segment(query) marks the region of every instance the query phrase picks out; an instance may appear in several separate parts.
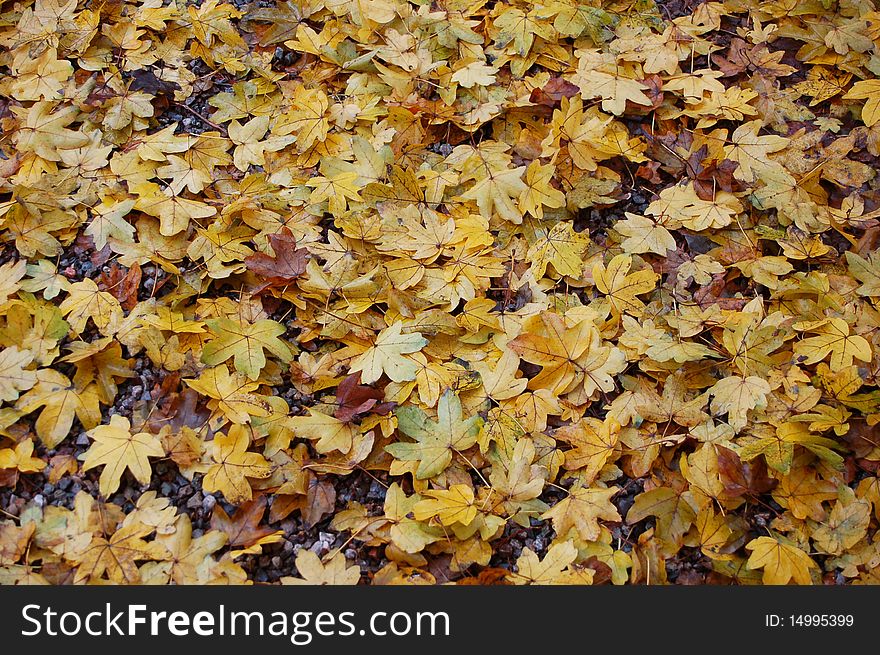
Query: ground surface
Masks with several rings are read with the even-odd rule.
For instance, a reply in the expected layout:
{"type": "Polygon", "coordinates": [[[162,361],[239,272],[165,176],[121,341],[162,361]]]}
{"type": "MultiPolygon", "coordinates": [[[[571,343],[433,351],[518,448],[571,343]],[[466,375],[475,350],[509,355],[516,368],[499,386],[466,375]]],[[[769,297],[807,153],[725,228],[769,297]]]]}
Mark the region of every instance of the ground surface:
{"type": "Polygon", "coordinates": [[[41,1],[3,4],[0,16],[0,302],[0,583],[438,583],[835,584],[877,581],[880,493],[877,472],[880,258],[876,255],[880,14],[867,2],[401,3],[385,0],[344,3],[199,3],[41,1]]]}

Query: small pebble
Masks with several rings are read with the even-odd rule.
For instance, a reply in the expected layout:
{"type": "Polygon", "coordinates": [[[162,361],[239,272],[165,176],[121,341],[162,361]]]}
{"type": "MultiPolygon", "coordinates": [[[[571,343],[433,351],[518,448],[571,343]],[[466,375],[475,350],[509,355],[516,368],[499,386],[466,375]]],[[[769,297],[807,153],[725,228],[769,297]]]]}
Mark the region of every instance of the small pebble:
{"type": "Polygon", "coordinates": [[[201,504],[203,509],[206,513],[210,513],[213,509],[216,503],[216,500],[214,496],[209,494],[206,494],[203,499],[201,504]]]}

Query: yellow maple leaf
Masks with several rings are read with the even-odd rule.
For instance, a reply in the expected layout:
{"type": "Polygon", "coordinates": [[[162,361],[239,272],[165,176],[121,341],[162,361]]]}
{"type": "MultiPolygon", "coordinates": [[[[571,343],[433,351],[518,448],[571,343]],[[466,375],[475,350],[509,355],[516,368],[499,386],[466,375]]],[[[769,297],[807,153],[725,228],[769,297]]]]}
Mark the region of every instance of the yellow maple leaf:
{"type": "Polygon", "coordinates": [[[20,472],[29,473],[33,473],[41,471],[46,468],[47,464],[43,459],[33,456],[34,444],[31,439],[25,439],[16,444],[14,448],[8,448],[0,449],[0,469],[14,469],[20,472]]]}
{"type": "Polygon", "coordinates": [[[443,526],[450,526],[456,523],[466,526],[471,524],[477,516],[477,509],[472,488],[464,484],[455,484],[444,490],[426,490],[422,495],[428,497],[415,504],[413,511],[416,520],[422,521],[436,517],[443,526]]]}
{"type": "Polygon", "coordinates": [[[880,121],[880,80],[874,79],[868,79],[857,82],[843,97],[845,99],[853,99],[857,100],[866,99],[867,101],[862,108],[862,119],[865,125],[870,127],[880,121]]]}
{"type": "Polygon", "coordinates": [[[588,232],[575,232],[571,222],[558,222],[546,232],[540,229],[537,233],[541,235],[529,249],[527,256],[535,270],[536,279],[544,276],[548,264],[552,264],[557,274],[565,276],[580,277],[583,271],[584,263],[584,254],[590,243],[588,232]]]}
{"type": "Polygon", "coordinates": [[[752,540],[745,547],[752,552],[746,564],[749,569],[763,569],[762,579],[764,584],[780,585],[788,584],[793,578],[797,584],[807,585],[812,584],[810,569],[818,569],[818,565],[802,550],[796,546],[772,537],[763,536],[752,540]]]}
{"type": "Polygon", "coordinates": [[[361,372],[362,383],[369,384],[378,381],[383,372],[394,382],[402,382],[414,380],[419,366],[413,359],[405,357],[405,355],[418,352],[429,343],[419,332],[402,333],[403,322],[396,322],[380,332],[372,346],[352,361],[349,372],[361,372]]]}
{"type": "Polygon", "coordinates": [[[354,437],[358,434],[356,427],[350,423],[343,422],[333,416],[310,409],[310,414],[308,415],[290,417],[288,422],[297,435],[310,439],[315,440],[315,450],[319,453],[328,453],[335,450],[346,454],[351,450],[354,437]]]}
{"type": "Polygon", "coordinates": [[[528,188],[521,178],[525,166],[511,169],[506,168],[496,171],[487,170],[485,175],[478,177],[476,183],[461,196],[465,199],[475,200],[482,216],[487,219],[491,219],[494,211],[504,219],[517,224],[522,223],[522,214],[515,200],[528,188]]]}
{"type": "Polygon", "coordinates": [[[75,582],[100,579],[105,572],[111,581],[117,584],[137,584],[142,580],[136,562],[146,560],[158,560],[166,558],[169,553],[162,544],[155,541],[147,543],[143,538],[154,531],[154,527],[140,523],[133,523],[122,527],[109,536],[95,536],[85,548],[73,555],[73,559],[78,565],[74,578],[75,582]]]}
{"type": "Polygon", "coordinates": [[[309,550],[303,549],[298,553],[295,561],[297,570],[303,578],[297,578],[290,576],[284,576],[280,580],[283,585],[356,585],[360,580],[361,571],[357,565],[348,566],[346,559],[342,553],[338,551],[325,564],[316,554],[309,550]]]}
{"type": "Polygon", "coordinates": [[[794,344],[794,353],[802,358],[803,363],[813,364],[824,359],[830,354],[830,365],[832,370],[840,370],[851,365],[854,359],[869,362],[872,358],[872,351],[869,343],[865,338],[858,335],[851,335],[849,324],[842,318],[833,317],[814,321],[802,322],[794,324],[795,329],[816,334],[816,336],[806,338],[794,344]]]}
{"type": "Polygon", "coordinates": [[[269,126],[269,116],[264,115],[255,117],[243,125],[234,120],[229,124],[228,129],[229,136],[235,147],[233,154],[233,162],[240,171],[247,171],[250,165],[265,166],[265,152],[277,152],[296,139],[292,136],[280,137],[276,135],[265,139],[269,126]]]}
{"type": "Polygon", "coordinates": [[[614,230],[626,237],[621,243],[623,250],[629,254],[641,254],[650,252],[665,256],[668,250],[675,250],[677,246],[674,238],[665,225],[658,220],[632,213],[625,212],[626,220],[620,221],[614,224],[614,230]]]}
{"type": "Polygon", "coordinates": [[[582,477],[580,478],[584,484],[591,484],[596,478],[601,470],[610,459],[616,450],[620,434],[620,424],[614,419],[599,420],[586,417],[575,423],[559,429],[554,436],[558,439],[564,441],[574,448],[565,452],[565,468],[569,470],[578,470],[582,477]]]}
{"type": "Polygon", "coordinates": [[[608,297],[614,310],[621,314],[626,313],[637,317],[641,315],[645,305],[637,296],[654,290],[656,281],[660,277],[651,270],[645,269],[633,273],[629,273],[632,263],[632,257],[627,254],[621,254],[614,257],[608,264],[607,268],[601,263],[594,265],[592,273],[597,289],[608,297]]]}
{"type": "Polygon", "coordinates": [[[77,417],[86,429],[91,429],[100,423],[101,417],[96,386],[91,385],[81,390],[76,389],[68,378],[54,369],[42,369],[36,372],[37,383],[16,402],[16,409],[26,414],[43,407],[41,412],[35,423],[36,433],[47,448],[54,448],[69,435],[75,417],[77,417]]]}
{"type": "Polygon", "coordinates": [[[543,207],[558,208],[565,206],[565,194],[552,186],[551,182],[556,168],[552,164],[542,165],[539,160],[535,160],[526,168],[525,179],[526,189],[520,194],[519,201],[521,210],[539,219],[543,218],[543,207]]]}
{"type": "Polygon", "coordinates": [[[713,396],[711,407],[713,414],[717,415],[727,413],[729,425],[738,431],[745,427],[748,419],[748,412],[752,410],[761,409],[767,406],[767,396],[771,390],[769,383],[762,378],[755,376],[742,377],[738,376],[729,376],[716,383],[708,392],[713,396]]]}
{"type": "Polygon", "coordinates": [[[122,475],[126,468],[130,471],[137,481],[143,484],[149,483],[152,471],[148,457],[164,457],[165,452],[158,437],[145,432],[131,433],[131,427],[128,419],[119,415],[113,415],[109,424],[96,427],[86,433],[93,439],[93,443],[86,453],[83,468],[83,472],[99,466],[104,466],[99,479],[99,490],[103,496],[108,497],[118,489],[122,475]]]}
{"type": "Polygon", "coordinates": [[[620,521],[621,517],[616,508],[610,501],[611,497],[618,493],[619,487],[601,488],[587,488],[581,487],[570,492],[567,496],[541,515],[541,519],[551,519],[557,535],[563,536],[568,535],[571,530],[575,530],[580,538],[586,541],[595,541],[599,537],[601,530],[598,520],[620,521]]]}
{"type": "Polygon", "coordinates": [[[517,560],[517,572],[508,574],[508,578],[514,585],[540,584],[545,585],[588,585],[592,583],[594,570],[586,568],[571,568],[578,556],[578,549],[570,542],[555,543],[549,548],[543,560],[539,560],[537,554],[528,547],[524,548],[521,555],[517,560]]]}
{"type": "Polygon", "coordinates": [[[37,381],[36,372],[24,369],[34,360],[34,354],[27,350],[21,350],[15,345],[0,351],[0,401],[13,401],[17,400],[21,391],[25,391],[33,387],[37,381]]]}
{"type": "Polygon", "coordinates": [[[60,305],[60,310],[67,320],[72,330],[77,333],[83,332],[90,318],[102,332],[122,318],[123,312],[119,302],[114,296],[105,291],[101,291],[91,278],[86,278],[71,285],[68,292],[68,296],[60,305]]]}
{"type": "Polygon", "coordinates": [[[185,383],[198,392],[212,399],[209,403],[209,407],[217,410],[229,420],[237,424],[249,423],[251,416],[266,416],[270,414],[268,403],[259,396],[251,393],[259,387],[259,383],[249,381],[246,376],[240,373],[230,374],[226,364],[207,369],[196,379],[185,379],[185,383]]]}
{"type": "Polygon", "coordinates": [[[245,426],[232,425],[227,434],[217,434],[211,445],[211,452],[214,463],[207,471],[203,480],[203,488],[210,492],[222,492],[229,503],[238,504],[252,499],[252,487],[246,478],[267,478],[271,473],[271,465],[260,453],[247,452],[250,441],[249,431],[245,426]]]}
{"type": "Polygon", "coordinates": [[[73,65],[65,59],[59,60],[57,56],[57,51],[53,48],[46,48],[39,57],[27,58],[16,66],[17,73],[12,83],[10,91],[11,95],[18,100],[23,101],[55,100],[59,99],[64,85],[73,73],[73,65]]]}
{"type": "Polygon", "coordinates": [[[625,112],[627,101],[644,106],[650,106],[652,102],[645,93],[648,86],[634,79],[587,68],[580,68],[572,79],[579,86],[581,95],[585,101],[601,96],[602,100],[601,105],[603,110],[619,116],[625,112]]]}
{"type": "Polygon", "coordinates": [[[89,137],[84,133],[72,130],[67,127],[79,117],[80,111],[76,106],[67,105],[59,108],[57,103],[52,101],[39,101],[27,109],[16,107],[11,108],[14,113],[24,118],[24,122],[14,136],[17,148],[22,152],[31,152],[48,161],[61,161],[60,151],[83,147],[89,143],[89,137]]]}
{"type": "Polygon", "coordinates": [[[266,365],[266,359],[264,350],[268,350],[285,363],[290,361],[292,354],[288,346],[277,337],[286,332],[286,327],[277,322],[266,318],[249,324],[223,317],[207,321],[207,325],[215,337],[206,343],[202,351],[201,361],[211,367],[233,358],[235,369],[247,375],[250,380],[256,380],[266,365]]]}
{"type": "Polygon", "coordinates": [[[741,125],[730,135],[730,145],[724,146],[724,154],[726,158],[739,164],[733,173],[734,177],[745,182],[752,182],[765,170],[772,167],[773,162],[769,159],[768,155],[781,150],[787,146],[789,142],[787,138],[775,135],[759,135],[759,131],[763,128],[763,120],[754,120],[741,125]]]}

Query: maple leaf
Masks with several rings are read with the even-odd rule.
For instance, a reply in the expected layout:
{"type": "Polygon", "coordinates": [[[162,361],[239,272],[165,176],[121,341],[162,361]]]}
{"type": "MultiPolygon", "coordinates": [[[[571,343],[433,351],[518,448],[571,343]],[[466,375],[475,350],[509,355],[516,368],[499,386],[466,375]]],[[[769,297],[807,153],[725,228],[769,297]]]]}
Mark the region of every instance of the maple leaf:
{"type": "MultiPolygon", "coordinates": [[[[84,388],[92,383],[96,383],[100,401],[104,404],[111,404],[118,393],[117,381],[136,377],[136,372],[132,370],[132,360],[122,359],[122,348],[118,343],[107,338],[91,343],[90,347],[78,352],[74,351],[59,361],[75,361],[77,370],[73,380],[77,388],[84,388]]],[[[71,349],[76,344],[69,344],[66,348],[71,349]]]]}
{"type": "Polygon", "coordinates": [[[586,68],[580,68],[572,80],[580,89],[580,93],[584,100],[588,100],[598,97],[602,97],[602,109],[618,116],[625,112],[627,100],[637,105],[650,106],[652,102],[645,93],[649,87],[637,80],[586,68]]]}
{"type": "Polygon", "coordinates": [[[587,395],[598,389],[609,391],[614,388],[613,375],[621,371],[625,365],[625,357],[619,349],[601,345],[598,331],[590,320],[580,320],[570,327],[566,325],[563,318],[551,312],[543,312],[523,323],[523,333],[508,343],[508,347],[526,361],[542,366],[542,371],[528,382],[529,389],[548,389],[557,394],[574,391],[580,386],[587,395]]]}
{"type": "Polygon", "coordinates": [[[139,584],[140,575],[136,562],[146,560],[157,560],[165,558],[168,554],[164,546],[156,541],[146,542],[143,538],[154,531],[154,527],[136,523],[117,529],[110,537],[97,536],[82,550],[74,555],[73,559],[78,565],[74,579],[77,582],[100,579],[105,572],[111,581],[120,584],[139,584]]]}
{"type": "Polygon", "coordinates": [[[297,241],[286,227],[284,232],[267,236],[275,256],[259,252],[245,258],[246,267],[258,275],[268,279],[271,284],[280,286],[288,284],[305,272],[309,254],[308,248],[296,248],[297,241]]]}
{"type": "Polygon", "coordinates": [[[34,444],[31,439],[26,439],[16,444],[14,448],[8,448],[0,449],[0,469],[14,469],[20,472],[27,473],[32,473],[41,471],[47,467],[46,462],[39,458],[33,456],[34,444]]]}
{"type": "Polygon", "coordinates": [[[16,292],[21,286],[21,281],[27,272],[27,263],[23,260],[6,262],[0,267],[0,299],[5,300],[12,294],[16,292]]]}
{"type": "Polygon", "coordinates": [[[396,411],[399,431],[415,440],[415,443],[403,442],[393,443],[385,447],[386,451],[399,460],[419,462],[415,475],[419,479],[432,478],[444,471],[451,462],[454,454],[466,450],[475,444],[482,420],[478,415],[463,420],[461,401],[451,390],[447,390],[440,398],[437,409],[437,421],[430,420],[420,408],[412,406],[399,407],[396,411]]]}
{"type": "Polygon", "coordinates": [[[641,270],[634,273],[629,273],[632,263],[632,257],[626,253],[614,257],[608,264],[607,268],[602,264],[596,264],[593,269],[593,276],[598,290],[607,296],[617,312],[640,316],[645,306],[637,296],[654,290],[658,276],[652,270],[641,270]]]}
{"type": "Polygon", "coordinates": [[[228,131],[230,139],[235,145],[233,156],[233,162],[240,171],[247,171],[250,165],[259,166],[265,166],[265,152],[276,152],[295,140],[293,136],[280,137],[274,136],[267,139],[266,134],[269,129],[269,117],[264,115],[255,117],[243,125],[234,120],[229,124],[228,131]]]}
{"type": "Polygon", "coordinates": [[[221,491],[228,502],[235,504],[250,500],[252,496],[251,485],[246,478],[267,478],[271,473],[271,467],[262,455],[247,451],[250,441],[250,437],[246,428],[238,425],[233,425],[227,434],[216,435],[211,445],[212,458],[214,463],[207,471],[203,480],[203,488],[210,492],[221,491]]]}
{"type": "Polygon", "coordinates": [[[510,458],[505,467],[494,468],[490,477],[493,489],[507,499],[505,502],[515,504],[510,514],[515,514],[520,509],[526,507],[528,502],[537,498],[543,490],[548,470],[536,462],[537,452],[533,441],[527,438],[522,438],[517,441],[511,453],[510,458]]]}
{"type": "Polygon", "coordinates": [[[532,10],[527,14],[516,8],[511,8],[501,14],[494,23],[494,27],[500,31],[498,38],[501,45],[513,40],[517,54],[521,57],[526,57],[531,49],[536,36],[546,39],[552,39],[554,31],[551,25],[541,21],[536,10],[532,10]]]}
{"type": "Polygon", "coordinates": [[[383,372],[394,382],[401,382],[414,380],[419,366],[413,359],[404,357],[404,355],[418,352],[429,343],[419,332],[402,333],[403,323],[397,322],[379,332],[373,345],[365,352],[353,360],[349,368],[351,373],[360,372],[362,381],[368,385],[378,381],[383,372]]]}
{"type": "Polygon", "coordinates": [[[342,553],[337,551],[326,564],[312,551],[303,549],[298,553],[295,561],[297,570],[303,578],[296,578],[289,576],[282,577],[280,581],[286,585],[356,585],[360,580],[361,572],[359,566],[348,566],[345,558],[342,553]]]}
{"type": "Polygon", "coordinates": [[[294,416],[289,419],[289,423],[297,435],[316,440],[315,449],[320,453],[328,453],[335,450],[346,453],[351,450],[354,437],[358,434],[357,429],[348,422],[327,414],[310,409],[310,416],[294,416]]]}
{"type": "Polygon", "coordinates": [[[517,560],[517,572],[508,575],[508,579],[515,584],[519,585],[532,584],[551,584],[555,585],[592,584],[594,572],[590,569],[582,568],[570,568],[578,556],[577,550],[570,542],[556,543],[550,547],[542,560],[528,547],[523,548],[522,554],[517,560]]]}
{"type": "Polygon", "coordinates": [[[265,416],[269,415],[268,403],[257,395],[250,393],[258,388],[259,384],[255,382],[249,382],[243,374],[238,373],[231,375],[225,364],[205,370],[197,379],[187,379],[183,381],[194,390],[213,399],[213,403],[224,416],[235,423],[241,424],[248,423],[252,416],[265,416]]]}
{"type": "Polygon", "coordinates": [[[36,372],[23,368],[31,364],[34,358],[33,353],[27,350],[21,350],[15,345],[0,351],[0,401],[14,401],[18,399],[21,391],[25,391],[33,387],[37,381],[36,372]]]}
{"type": "Polygon", "coordinates": [[[77,119],[80,113],[79,109],[73,105],[59,108],[57,102],[47,101],[40,101],[35,103],[28,109],[17,107],[11,110],[25,120],[21,128],[15,133],[16,147],[23,152],[31,152],[48,161],[61,161],[60,151],[83,147],[89,143],[89,137],[84,133],[71,130],[67,127],[77,119]]]}
{"type": "Polygon", "coordinates": [[[83,467],[84,471],[100,466],[104,466],[99,481],[99,490],[103,496],[108,497],[118,489],[123,472],[128,469],[140,484],[149,484],[152,471],[148,457],[163,457],[165,452],[158,438],[146,432],[140,432],[132,434],[129,419],[118,415],[113,415],[109,424],[96,427],[86,433],[93,439],[93,443],[86,453],[83,467]]]}
{"type": "Polygon", "coordinates": [[[795,329],[817,334],[815,336],[806,338],[794,344],[794,353],[802,358],[803,363],[813,364],[824,359],[831,354],[830,365],[833,370],[839,370],[851,365],[854,358],[863,361],[871,361],[872,353],[870,345],[866,339],[858,335],[851,335],[849,326],[844,319],[834,317],[815,321],[801,322],[794,325],[795,329]]]}
{"type": "Polygon", "coordinates": [[[591,484],[614,453],[618,443],[620,432],[620,424],[613,419],[600,422],[594,419],[585,418],[571,425],[563,427],[556,431],[554,437],[568,443],[574,447],[565,453],[565,468],[571,470],[579,470],[584,484],[591,484]]]}
{"type": "Polygon", "coordinates": [[[764,584],[788,584],[793,578],[797,584],[812,585],[810,569],[819,569],[815,562],[802,550],[796,546],[776,538],[764,536],[751,540],[745,547],[752,552],[746,564],[749,569],[762,569],[762,577],[764,584]]]}
{"type": "Polygon", "coordinates": [[[487,397],[497,402],[517,397],[524,391],[528,383],[528,379],[524,377],[515,377],[519,370],[519,358],[515,352],[509,348],[504,350],[502,355],[495,364],[494,368],[490,368],[486,362],[474,362],[473,367],[480,375],[480,379],[487,397]]]}
{"type": "Polygon", "coordinates": [[[456,83],[465,88],[471,88],[475,86],[488,86],[495,82],[495,73],[498,73],[497,69],[480,61],[473,61],[468,63],[463,67],[459,69],[452,75],[451,80],[456,83]]]}
{"type": "Polygon", "coordinates": [[[867,101],[862,108],[861,116],[865,125],[869,127],[880,121],[880,80],[871,79],[857,82],[843,97],[845,99],[866,99],[867,101]]]}
{"type": "Polygon", "coordinates": [[[82,390],[76,389],[67,377],[52,369],[42,369],[36,372],[36,384],[29,391],[19,398],[15,406],[17,410],[27,414],[43,406],[43,408],[35,422],[36,433],[47,448],[54,448],[69,435],[75,416],[87,430],[100,424],[101,416],[96,388],[93,384],[82,390]]]}
{"type": "Polygon", "coordinates": [[[236,551],[240,554],[261,552],[262,545],[276,543],[282,539],[283,531],[275,530],[266,526],[260,527],[259,525],[265,513],[267,502],[265,496],[260,496],[239,506],[237,510],[231,518],[220,505],[215,505],[211,517],[211,528],[226,535],[225,541],[231,547],[241,547],[245,550],[236,551]]]}
{"type": "Polygon", "coordinates": [[[93,321],[101,332],[120,320],[122,316],[122,309],[117,299],[109,293],[100,290],[93,280],[87,278],[71,285],[68,297],[61,303],[59,308],[74,332],[82,333],[89,319],[93,321]]]}
{"type": "Polygon", "coordinates": [[[816,526],[812,536],[813,541],[822,552],[834,555],[840,555],[852,548],[863,539],[867,532],[871,519],[871,502],[865,499],[857,499],[853,491],[847,488],[832,510],[827,520],[820,525],[816,526]]]}
{"type": "Polygon", "coordinates": [[[488,219],[492,217],[494,211],[504,219],[518,224],[522,222],[522,214],[514,199],[518,199],[528,188],[521,178],[526,167],[519,167],[514,169],[505,169],[498,171],[486,170],[486,175],[477,179],[476,183],[461,196],[466,200],[475,200],[482,216],[488,219]]]}
{"type": "Polygon", "coordinates": [[[328,211],[334,215],[342,215],[347,209],[349,200],[360,200],[358,178],[357,171],[341,171],[329,177],[315,176],[306,183],[314,189],[309,197],[309,202],[317,204],[328,200],[328,211]]]}
{"type": "Polygon", "coordinates": [[[798,519],[804,519],[808,518],[818,521],[824,520],[827,514],[823,502],[837,498],[837,488],[832,481],[818,479],[815,471],[807,467],[800,467],[785,472],[777,487],[773,491],[773,498],[782,506],[788,508],[793,516],[798,519]]]}
{"type": "Polygon", "coordinates": [[[575,232],[571,223],[565,222],[556,223],[548,232],[539,231],[541,235],[529,250],[527,256],[535,270],[535,275],[539,278],[544,276],[548,264],[552,264],[556,272],[564,276],[579,277],[584,269],[583,256],[590,242],[589,236],[585,233],[575,232]]]}
{"type": "Polygon", "coordinates": [[[845,254],[848,267],[854,277],[862,283],[857,291],[860,295],[872,297],[880,297],[880,255],[876,252],[872,252],[868,254],[868,260],[864,259],[855,253],[848,251],[845,254]]]}
{"type": "Polygon", "coordinates": [[[541,165],[539,161],[535,160],[526,168],[525,181],[526,188],[520,196],[519,203],[523,212],[528,213],[539,219],[543,218],[543,207],[558,208],[563,207],[565,203],[565,195],[560,191],[552,187],[550,183],[555,171],[553,165],[541,165]]]}
{"type": "MultiPolygon", "coordinates": [[[[168,578],[178,584],[202,584],[207,582],[204,569],[206,563],[214,563],[210,555],[225,545],[228,536],[223,532],[213,529],[195,538],[192,537],[192,524],[188,514],[181,514],[176,518],[173,531],[169,534],[158,534],[155,541],[163,546],[170,554],[170,562],[160,562],[159,567],[166,570],[168,578]]],[[[215,510],[219,507],[215,505],[215,510]]]]}
{"type": "Polygon", "coordinates": [[[647,217],[627,212],[625,221],[619,221],[614,225],[614,229],[626,238],[621,242],[621,246],[627,254],[639,254],[651,252],[661,255],[666,255],[667,251],[676,249],[676,243],[674,237],[664,225],[647,217]]]}
{"type": "Polygon", "coordinates": [[[684,498],[680,492],[668,487],[658,487],[635,496],[635,501],[627,513],[626,519],[627,523],[632,524],[642,520],[648,516],[653,516],[657,518],[657,529],[659,535],[671,542],[677,542],[691,526],[696,517],[696,512],[691,504],[684,498]]]}
{"type": "Polygon", "coordinates": [[[756,120],[745,123],[738,127],[730,137],[730,145],[724,146],[724,155],[727,160],[740,164],[733,172],[735,178],[745,182],[751,182],[765,170],[771,166],[768,155],[781,150],[788,145],[788,139],[773,135],[759,136],[758,132],[763,128],[763,121],[756,120]]]}
{"type": "Polygon", "coordinates": [[[215,337],[204,346],[201,361],[212,367],[227,360],[232,356],[236,370],[246,374],[249,379],[256,380],[266,365],[264,350],[270,351],[283,362],[289,362],[293,355],[287,345],[277,337],[286,332],[286,328],[275,321],[266,319],[247,324],[222,317],[207,321],[207,325],[215,337]]]}
{"type": "Polygon", "coordinates": [[[10,89],[11,95],[19,101],[58,100],[65,83],[73,73],[73,67],[70,62],[64,59],[59,60],[57,50],[53,48],[46,48],[39,57],[26,59],[18,68],[17,75],[10,89]]]}
{"type": "Polygon", "coordinates": [[[334,413],[335,417],[344,422],[351,422],[357,415],[369,412],[383,414],[387,412],[394,406],[390,403],[382,403],[384,396],[381,390],[368,386],[359,384],[360,375],[354,374],[348,376],[338,385],[336,395],[336,403],[337,407],[334,413]]]}
{"type": "Polygon", "coordinates": [[[730,376],[716,383],[708,392],[713,396],[711,406],[712,412],[717,415],[727,413],[730,425],[737,431],[745,427],[748,419],[747,415],[750,410],[763,409],[767,404],[767,396],[771,390],[769,383],[761,377],[751,376],[745,378],[738,376],[730,376]]]}
{"type": "Polygon", "coordinates": [[[326,94],[321,88],[311,88],[301,85],[295,90],[291,110],[281,117],[280,125],[276,127],[276,133],[283,135],[295,130],[297,137],[297,147],[301,152],[312,148],[316,142],[322,142],[326,140],[329,129],[329,121],[326,113],[329,107],[329,102],[326,94]]]}
{"type": "Polygon", "coordinates": [[[614,505],[610,502],[610,498],[618,493],[619,487],[611,487],[606,489],[581,488],[571,491],[568,496],[554,505],[551,509],[541,515],[541,519],[551,519],[555,530],[558,535],[566,535],[574,528],[582,540],[589,541],[595,541],[600,535],[600,529],[599,520],[620,521],[621,517],[614,505]]]}
{"type": "Polygon", "coordinates": [[[477,515],[477,508],[474,503],[474,492],[468,485],[458,484],[450,486],[448,490],[427,490],[423,495],[430,497],[416,503],[413,509],[415,519],[421,521],[431,518],[436,517],[442,525],[450,526],[456,523],[467,526],[473,522],[477,515]]]}
{"type": "Polygon", "coordinates": [[[187,198],[164,191],[157,185],[149,183],[138,186],[133,190],[138,196],[133,208],[150,216],[158,218],[160,222],[159,231],[161,235],[171,237],[187,229],[193,219],[202,219],[214,216],[217,212],[216,208],[198,200],[187,198]]]}

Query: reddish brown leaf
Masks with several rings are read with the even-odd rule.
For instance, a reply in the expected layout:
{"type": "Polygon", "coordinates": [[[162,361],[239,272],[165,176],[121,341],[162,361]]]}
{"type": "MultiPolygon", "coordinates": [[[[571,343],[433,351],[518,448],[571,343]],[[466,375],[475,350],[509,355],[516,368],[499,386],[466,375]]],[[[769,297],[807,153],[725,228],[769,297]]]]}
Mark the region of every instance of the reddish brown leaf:
{"type": "Polygon", "coordinates": [[[716,447],[720,477],[725,490],[725,495],[731,498],[735,498],[746,494],[755,495],[766,493],[773,489],[778,481],[772,478],[768,477],[766,464],[763,458],[759,457],[747,462],[742,462],[736,453],[722,446],[716,447]]]}
{"type": "Polygon", "coordinates": [[[335,507],[336,491],[333,485],[327,481],[314,478],[310,483],[306,498],[306,502],[302,510],[302,515],[306,526],[310,528],[317,523],[326,515],[332,512],[335,507]]]}
{"type": "Polygon", "coordinates": [[[309,255],[308,249],[296,247],[296,239],[286,227],[282,232],[268,237],[275,254],[274,258],[264,253],[256,253],[246,258],[245,263],[247,268],[259,276],[266,278],[268,286],[277,286],[287,284],[301,275],[305,270],[309,255]]]}
{"type": "Polygon", "coordinates": [[[378,414],[385,414],[393,408],[394,403],[378,403],[385,397],[382,391],[369,386],[359,384],[360,378],[360,372],[347,376],[337,387],[336,402],[338,406],[334,413],[335,418],[345,422],[351,422],[357,415],[370,412],[378,414]]]}
{"type": "Polygon", "coordinates": [[[276,532],[271,528],[258,526],[265,512],[267,502],[264,496],[259,496],[240,506],[231,518],[219,504],[215,505],[211,519],[211,528],[225,532],[229,538],[228,545],[232,547],[248,547],[263,537],[276,532]]]}
{"type": "Polygon", "coordinates": [[[550,81],[541,88],[533,89],[530,96],[530,101],[534,104],[544,105],[550,107],[558,107],[563,97],[570,98],[576,95],[579,91],[579,87],[557,76],[550,79],[550,81]]]}

